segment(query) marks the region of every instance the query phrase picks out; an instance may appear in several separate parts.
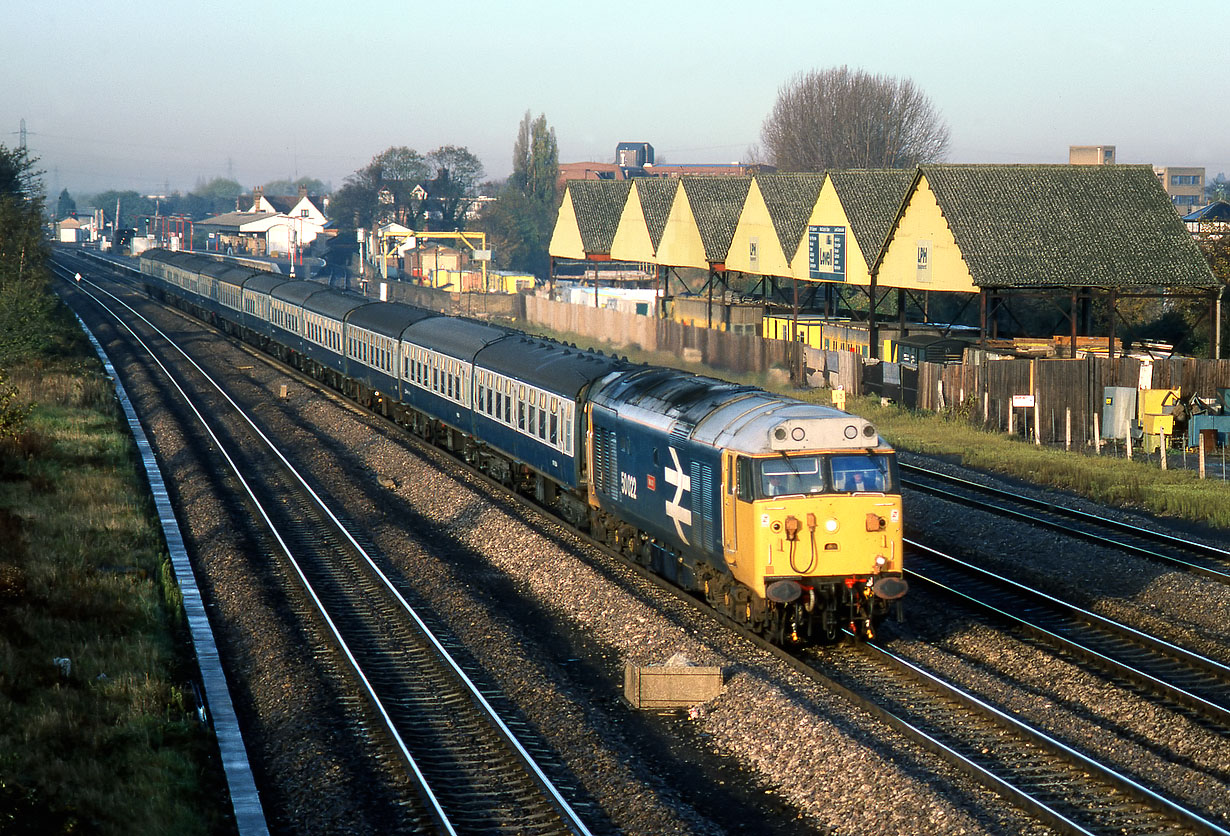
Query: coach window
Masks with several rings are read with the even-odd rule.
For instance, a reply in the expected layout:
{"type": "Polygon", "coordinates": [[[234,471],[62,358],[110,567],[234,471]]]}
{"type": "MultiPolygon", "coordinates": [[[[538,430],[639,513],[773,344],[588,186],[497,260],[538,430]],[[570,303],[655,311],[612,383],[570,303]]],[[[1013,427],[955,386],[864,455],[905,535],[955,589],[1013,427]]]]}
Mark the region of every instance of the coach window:
{"type": "Polygon", "coordinates": [[[553,446],[558,446],[558,429],[559,417],[558,402],[556,399],[552,399],[550,407],[550,416],[549,443],[553,446]]]}

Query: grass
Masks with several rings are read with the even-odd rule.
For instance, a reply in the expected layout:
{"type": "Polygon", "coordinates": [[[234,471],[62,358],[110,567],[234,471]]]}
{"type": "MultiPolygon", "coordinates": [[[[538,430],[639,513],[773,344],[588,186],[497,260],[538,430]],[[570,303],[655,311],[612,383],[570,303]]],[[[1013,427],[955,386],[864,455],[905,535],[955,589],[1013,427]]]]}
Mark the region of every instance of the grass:
{"type": "MultiPolygon", "coordinates": [[[[1040,446],[1003,433],[986,431],[956,414],[939,414],[881,405],[878,399],[847,397],[846,409],[872,421],[883,435],[896,449],[952,459],[967,467],[993,472],[1081,495],[1100,503],[1137,509],[1220,528],[1230,528],[1230,485],[1218,479],[1199,480],[1197,472],[1176,467],[1163,472],[1156,463],[1040,446]]],[[[625,356],[631,361],[670,366],[755,386],[815,403],[831,404],[831,391],[819,389],[798,390],[791,385],[784,371],[753,375],[737,375],[682,361],[673,355],[604,343],[574,334],[561,334],[534,327],[533,333],[625,356]]],[[[516,326],[528,330],[523,322],[516,326]]]]}
{"type": "Polygon", "coordinates": [[[186,688],[193,666],[186,652],[186,626],[153,509],[139,471],[131,439],[121,422],[110,384],[95,363],[81,358],[27,364],[10,369],[9,382],[25,400],[38,402],[18,436],[0,443],[0,833],[199,834],[230,830],[213,741],[194,718],[195,707],[186,688]],[[68,669],[58,668],[55,659],[68,659],[68,669]]]}

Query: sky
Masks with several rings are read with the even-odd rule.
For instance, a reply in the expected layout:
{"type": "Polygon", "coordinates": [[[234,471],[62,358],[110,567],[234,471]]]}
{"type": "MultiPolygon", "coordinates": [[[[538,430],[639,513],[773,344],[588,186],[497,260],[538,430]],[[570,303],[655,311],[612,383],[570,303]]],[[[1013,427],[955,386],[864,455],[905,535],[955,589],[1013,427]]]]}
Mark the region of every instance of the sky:
{"type": "Polygon", "coordinates": [[[1230,169],[1230,80],[1219,68],[1225,63],[1224,0],[1018,3],[790,0],[735,4],[711,0],[622,0],[616,3],[381,0],[244,0],[70,3],[0,0],[0,144],[17,148],[24,119],[28,149],[39,158],[47,192],[87,196],[108,189],[184,193],[218,176],[237,180],[246,190],[272,180],[310,177],[336,188],[388,147],[407,146],[424,154],[443,145],[465,146],[480,159],[490,180],[508,176],[518,126],[525,112],[544,116],[557,135],[561,161],[613,161],[617,142],[650,142],[661,163],[748,161],[780,88],[799,73],[843,65],[915,82],[951,130],[948,163],[1065,163],[1069,145],[1115,145],[1118,162],[1205,167],[1208,180],[1230,169]]]}

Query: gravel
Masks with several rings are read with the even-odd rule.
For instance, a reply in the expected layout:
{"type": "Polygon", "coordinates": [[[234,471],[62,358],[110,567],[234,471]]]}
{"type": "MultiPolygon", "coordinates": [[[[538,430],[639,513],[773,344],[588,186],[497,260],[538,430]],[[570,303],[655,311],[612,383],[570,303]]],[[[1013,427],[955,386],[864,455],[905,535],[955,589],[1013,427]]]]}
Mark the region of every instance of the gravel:
{"type": "MultiPolygon", "coordinates": [[[[510,506],[468,479],[446,474],[431,456],[409,449],[340,404],[291,381],[288,400],[274,398],[285,377],[215,341],[197,349],[237,378],[234,389],[257,402],[259,421],[283,438],[320,488],[340,502],[408,589],[465,645],[475,665],[511,699],[559,760],[551,767],[570,777],[594,806],[595,832],[656,833],[1045,833],[1049,831],[847,704],[544,520],[510,506]],[[637,713],[619,696],[624,664],[660,664],[673,658],[722,667],[727,679],[723,695],[691,713],[637,713]]],[[[199,472],[180,481],[181,505],[192,509],[185,532],[194,546],[245,722],[249,748],[274,832],[399,832],[396,784],[371,757],[348,747],[354,720],[339,702],[344,688],[304,641],[300,618],[271,587],[266,560],[232,538],[233,513],[210,498],[217,476],[199,472]]],[[[885,628],[895,647],[1100,752],[1111,752],[1152,781],[1182,788],[1186,797],[1221,813],[1230,808],[1220,764],[1228,763],[1226,743],[1198,725],[919,595],[907,604],[908,624],[885,628]]],[[[1225,589],[1135,560],[995,520],[936,499],[910,494],[905,507],[915,536],[939,547],[950,546],[1111,615],[1125,614],[1168,635],[1224,654],[1230,623],[1225,589]]],[[[184,442],[155,407],[148,418],[164,460],[174,469],[189,459],[184,442]]]]}

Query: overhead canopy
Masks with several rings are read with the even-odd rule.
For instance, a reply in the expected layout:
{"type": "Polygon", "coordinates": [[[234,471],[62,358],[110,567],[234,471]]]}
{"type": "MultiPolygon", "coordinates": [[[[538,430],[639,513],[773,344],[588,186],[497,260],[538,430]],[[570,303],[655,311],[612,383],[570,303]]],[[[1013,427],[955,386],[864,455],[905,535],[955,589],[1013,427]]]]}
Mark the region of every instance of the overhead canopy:
{"type": "Polygon", "coordinates": [[[925,165],[915,170],[852,170],[813,174],[663,178],[637,178],[631,181],[569,181],[549,249],[556,258],[630,260],[666,266],[737,271],[761,275],[909,289],[973,292],[988,288],[1132,287],[1211,288],[1218,284],[1149,166],[999,165],[925,165]],[[833,265],[840,254],[842,270],[833,265]]]}
{"type": "Polygon", "coordinates": [[[879,286],[974,291],[984,288],[1133,287],[1149,286],[1201,288],[1215,287],[1217,282],[1149,165],[924,165],[919,168],[909,200],[898,216],[891,237],[875,270],[879,286]]]}

